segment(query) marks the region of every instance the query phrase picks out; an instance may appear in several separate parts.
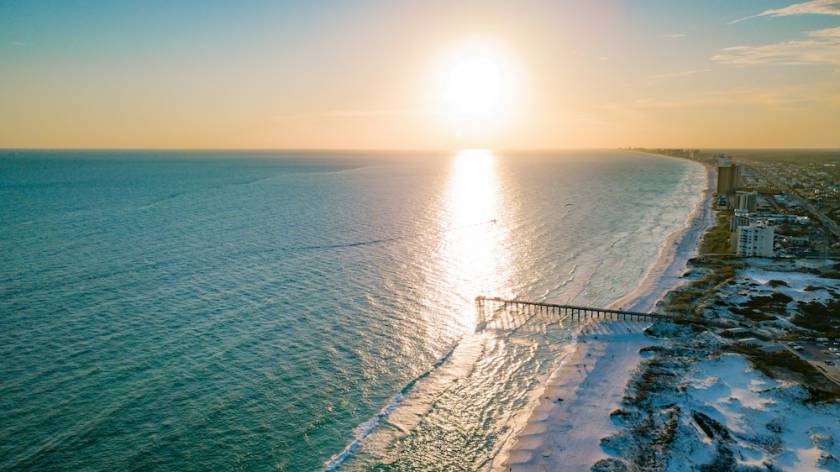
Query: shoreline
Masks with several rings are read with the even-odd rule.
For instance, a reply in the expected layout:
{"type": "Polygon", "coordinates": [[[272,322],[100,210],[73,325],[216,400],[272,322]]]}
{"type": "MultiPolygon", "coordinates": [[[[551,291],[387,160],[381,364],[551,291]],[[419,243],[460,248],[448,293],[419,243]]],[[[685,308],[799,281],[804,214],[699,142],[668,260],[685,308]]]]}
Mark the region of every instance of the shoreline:
{"type": "MultiPolygon", "coordinates": [[[[656,344],[655,340],[646,337],[643,332],[650,323],[614,321],[588,323],[579,329],[573,351],[566,355],[562,363],[548,378],[522,428],[513,434],[511,442],[500,451],[501,470],[524,471],[557,470],[587,470],[598,461],[609,457],[601,448],[600,441],[617,430],[608,413],[619,407],[630,378],[641,360],[640,348],[656,344]]],[[[714,181],[714,167],[695,162],[705,170],[706,186],[699,201],[687,216],[685,225],[669,235],[656,260],[636,288],[610,305],[634,311],[653,311],[655,306],[667,293],[685,282],[681,277],[689,260],[697,254],[702,236],[715,222],[711,204],[714,181]]]]}
{"type": "Polygon", "coordinates": [[[706,187],[701,195],[701,198],[688,215],[684,226],[669,235],[655,262],[648,271],[640,284],[632,291],[611,304],[610,308],[622,307],[630,311],[653,311],[657,303],[670,291],[685,282],[681,277],[690,259],[697,255],[702,237],[708,229],[715,224],[714,213],[712,209],[712,190],[715,180],[715,170],[712,166],[696,163],[704,168],[706,180],[706,187]]]}

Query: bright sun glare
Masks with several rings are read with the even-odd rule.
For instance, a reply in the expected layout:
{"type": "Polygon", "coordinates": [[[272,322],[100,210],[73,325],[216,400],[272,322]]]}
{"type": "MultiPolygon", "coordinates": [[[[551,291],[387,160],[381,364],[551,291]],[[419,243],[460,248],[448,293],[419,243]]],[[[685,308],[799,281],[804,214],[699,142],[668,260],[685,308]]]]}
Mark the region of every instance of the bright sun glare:
{"type": "Polygon", "coordinates": [[[511,66],[501,50],[489,44],[477,44],[464,45],[456,51],[445,65],[441,90],[442,112],[448,122],[455,127],[456,133],[484,133],[497,128],[509,118],[510,106],[513,90],[511,66]]]}
{"type": "Polygon", "coordinates": [[[476,54],[464,58],[453,66],[449,73],[446,89],[446,100],[453,114],[466,117],[486,117],[496,112],[501,104],[502,92],[502,76],[500,63],[492,56],[476,54]]]}

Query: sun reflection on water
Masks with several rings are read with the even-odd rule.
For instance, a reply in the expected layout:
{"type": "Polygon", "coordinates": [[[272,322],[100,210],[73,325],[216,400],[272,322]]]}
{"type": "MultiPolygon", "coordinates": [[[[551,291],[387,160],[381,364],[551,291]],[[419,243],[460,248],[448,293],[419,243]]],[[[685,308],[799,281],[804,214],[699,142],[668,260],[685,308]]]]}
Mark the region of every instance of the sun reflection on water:
{"type": "Polygon", "coordinates": [[[448,227],[453,230],[447,232],[444,247],[444,259],[446,266],[447,280],[451,288],[462,300],[464,307],[458,313],[460,321],[468,328],[473,328],[475,321],[475,314],[473,310],[473,299],[480,294],[494,294],[507,295],[508,255],[503,243],[506,232],[500,213],[501,200],[496,157],[490,150],[461,150],[452,161],[447,202],[448,227]]]}

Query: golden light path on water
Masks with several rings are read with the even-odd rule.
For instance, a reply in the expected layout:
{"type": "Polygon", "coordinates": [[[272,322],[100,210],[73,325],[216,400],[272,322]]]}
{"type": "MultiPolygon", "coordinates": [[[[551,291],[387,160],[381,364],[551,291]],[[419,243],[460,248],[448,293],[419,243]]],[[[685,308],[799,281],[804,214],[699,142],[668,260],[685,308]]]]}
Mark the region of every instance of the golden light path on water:
{"type": "MultiPolygon", "coordinates": [[[[426,336],[429,345],[456,335],[452,349],[442,352],[432,368],[410,382],[409,387],[388,412],[385,426],[373,433],[360,457],[362,462],[393,465],[402,470],[487,470],[518,423],[537,381],[552,366],[556,356],[546,350],[541,336],[512,339],[512,333],[498,333],[491,330],[476,332],[475,296],[482,294],[513,296],[513,251],[522,247],[512,244],[509,223],[514,217],[515,207],[506,194],[499,156],[488,150],[463,150],[452,157],[438,219],[442,236],[439,252],[432,255],[439,269],[442,301],[444,319],[432,319],[426,336]],[[447,329],[446,337],[435,329],[447,329]]],[[[368,470],[373,467],[359,466],[350,470],[368,470]]],[[[560,342],[548,348],[561,348],[565,343],[560,342]]]]}
{"type": "Polygon", "coordinates": [[[445,278],[451,290],[463,298],[463,307],[456,315],[466,328],[471,329],[475,326],[474,298],[481,294],[506,292],[509,275],[509,257],[504,242],[505,237],[504,222],[500,218],[501,192],[497,168],[497,156],[488,150],[478,149],[461,150],[452,160],[446,205],[445,227],[459,229],[446,232],[442,257],[445,267],[445,278]]]}

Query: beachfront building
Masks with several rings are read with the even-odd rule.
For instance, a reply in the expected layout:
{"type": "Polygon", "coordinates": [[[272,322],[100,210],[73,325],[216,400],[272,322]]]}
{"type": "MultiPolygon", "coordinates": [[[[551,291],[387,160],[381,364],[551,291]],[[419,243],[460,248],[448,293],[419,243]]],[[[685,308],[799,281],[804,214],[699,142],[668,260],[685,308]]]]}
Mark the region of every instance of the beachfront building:
{"type": "Polygon", "coordinates": [[[758,193],[755,191],[738,191],[736,194],[734,207],[737,209],[744,209],[748,211],[756,211],[757,204],[758,198],[758,193]]]}
{"type": "Polygon", "coordinates": [[[810,223],[810,218],[807,216],[788,214],[755,213],[751,216],[755,219],[766,222],[768,224],[772,224],[776,225],[781,224],[789,224],[806,225],[810,223]]]}
{"type": "Polygon", "coordinates": [[[740,171],[739,166],[724,158],[720,158],[718,161],[718,166],[717,195],[733,195],[737,189],[740,171]]]}
{"type": "Polygon", "coordinates": [[[737,208],[732,216],[730,220],[730,232],[736,232],[739,227],[743,226],[747,226],[751,224],[751,219],[749,211],[745,209],[737,208]]]}
{"type": "Polygon", "coordinates": [[[751,224],[752,225],[738,227],[736,232],[735,243],[736,255],[744,257],[750,257],[754,256],[765,257],[774,257],[774,227],[770,226],[751,224]]]}

